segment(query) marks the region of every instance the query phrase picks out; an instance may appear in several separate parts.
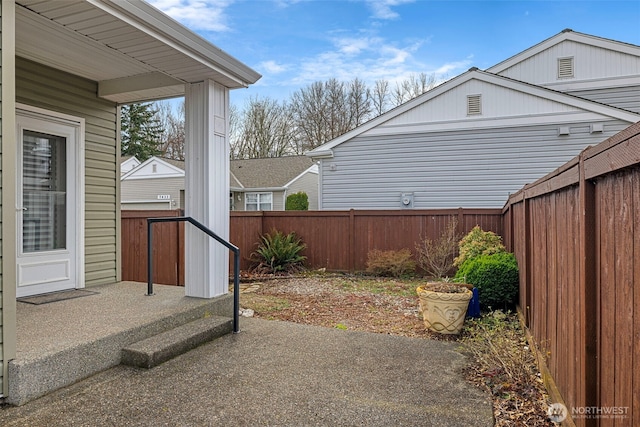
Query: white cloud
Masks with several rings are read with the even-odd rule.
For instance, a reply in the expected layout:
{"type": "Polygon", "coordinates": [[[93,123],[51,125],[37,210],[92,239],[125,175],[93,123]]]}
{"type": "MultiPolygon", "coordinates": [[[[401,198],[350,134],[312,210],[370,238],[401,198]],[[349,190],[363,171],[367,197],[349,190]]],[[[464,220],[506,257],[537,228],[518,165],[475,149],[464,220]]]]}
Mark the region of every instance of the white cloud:
{"type": "Polygon", "coordinates": [[[387,20],[396,19],[399,17],[399,14],[391,9],[392,7],[408,3],[414,2],[414,0],[367,0],[367,3],[372,10],[374,18],[387,20]]]}
{"type": "Polygon", "coordinates": [[[471,60],[471,56],[464,60],[447,63],[442,65],[433,72],[437,75],[447,75],[449,72],[458,70],[462,71],[463,70],[468,69],[472,62],[471,60]]]}
{"type": "Polygon", "coordinates": [[[227,18],[224,12],[227,7],[234,2],[231,0],[148,0],[150,4],[159,9],[179,22],[193,30],[200,30],[221,32],[230,30],[226,23],[227,18]]]}
{"type": "Polygon", "coordinates": [[[275,61],[271,60],[267,61],[264,61],[260,63],[257,67],[258,69],[263,70],[271,74],[278,74],[287,71],[288,67],[285,65],[279,64],[275,61]]]}

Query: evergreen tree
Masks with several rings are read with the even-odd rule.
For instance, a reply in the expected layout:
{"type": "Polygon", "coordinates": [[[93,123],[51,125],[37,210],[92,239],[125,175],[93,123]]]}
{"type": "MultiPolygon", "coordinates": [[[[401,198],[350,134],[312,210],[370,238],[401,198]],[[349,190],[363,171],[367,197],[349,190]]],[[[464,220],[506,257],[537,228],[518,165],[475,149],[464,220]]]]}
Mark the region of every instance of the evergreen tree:
{"type": "Polygon", "coordinates": [[[157,110],[154,110],[151,103],[137,103],[135,104],[126,105],[121,108],[121,154],[126,155],[135,156],[142,162],[153,156],[161,154],[160,146],[163,129],[157,117],[157,110]]]}

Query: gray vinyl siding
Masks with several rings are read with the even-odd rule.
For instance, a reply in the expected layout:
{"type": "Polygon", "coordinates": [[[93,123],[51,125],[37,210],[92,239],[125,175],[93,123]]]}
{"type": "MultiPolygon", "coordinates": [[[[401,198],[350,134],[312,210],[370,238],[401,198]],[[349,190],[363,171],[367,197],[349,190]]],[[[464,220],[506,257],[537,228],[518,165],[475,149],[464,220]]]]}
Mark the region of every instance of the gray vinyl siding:
{"type": "Polygon", "coordinates": [[[278,191],[272,193],[272,210],[277,211],[285,210],[285,200],[284,191],[278,191]]]}
{"type": "Polygon", "coordinates": [[[177,177],[174,178],[133,179],[121,181],[121,199],[123,202],[128,201],[152,201],[149,203],[135,203],[137,204],[123,203],[122,210],[174,209],[185,209],[181,204],[181,197],[180,192],[185,190],[185,181],[184,177],[177,177]],[[165,203],[154,203],[153,201],[158,200],[158,195],[170,195],[172,203],[170,209],[168,201],[161,201],[165,203]]]}
{"type": "Polygon", "coordinates": [[[583,97],[583,98],[606,104],[638,113],[640,113],[640,86],[632,86],[626,87],[608,88],[566,92],[573,95],[583,97]]]}
{"type": "Polygon", "coordinates": [[[414,208],[426,209],[441,208],[501,208],[509,195],[575,157],[587,145],[595,145],[625,128],[630,124],[619,120],[604,121],[604,133],[590,134],[590,123],[575,123],[570,125],[571,135],[558,137],[558,125],[547,125],[455,131],[356,137],[334,148],[334,157],[321,161],[322,209],[401,209],[401,193],[414,193],[414,208]]]}
{"type": "Polygon", "coordinates": [[[309,203],[309,210],[318,210],[318,174],[307,172],[297,180],[290,184],[286,195],[293,194],[299,192],[304,192],[307,194],[309,203]]]}
{"type": "Polygon", "coordinates": [[[119,201],[116,196],[116,186],[119,180],[117,173],[117,113],[115,104],[97,97],[97,83],[20,58],[16,58],[16,98],[17,102],[84,118],[85,122],[85,282],[87,286],[113,282],[117,279],[116,266],[119,255],[116,248],[116,225],[119,201]]]}

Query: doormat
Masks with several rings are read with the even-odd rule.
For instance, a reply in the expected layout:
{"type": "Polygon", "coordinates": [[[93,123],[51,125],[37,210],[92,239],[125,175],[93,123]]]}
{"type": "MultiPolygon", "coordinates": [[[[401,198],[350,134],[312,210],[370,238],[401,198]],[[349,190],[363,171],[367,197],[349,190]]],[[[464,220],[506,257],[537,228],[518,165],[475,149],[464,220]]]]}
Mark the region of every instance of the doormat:
{"type": "Polygon", "coordinates": [[[38,305],[46,304],[54,302],[78,298],[92,295],[100,293],[97,292],[79,289],[75,289],[73,290],[63,291],[44,294],[31,296],[27,297],[17,298],[17,301],[29,304],[38,305]]]}

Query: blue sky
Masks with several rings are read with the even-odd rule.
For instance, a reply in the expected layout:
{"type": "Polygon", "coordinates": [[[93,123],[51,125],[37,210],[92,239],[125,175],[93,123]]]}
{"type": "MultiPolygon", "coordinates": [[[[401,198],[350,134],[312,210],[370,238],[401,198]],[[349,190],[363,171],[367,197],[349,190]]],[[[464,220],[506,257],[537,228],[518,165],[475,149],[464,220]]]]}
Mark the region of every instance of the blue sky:
{"type": "Polygon", "coordinates": [[[440,79],[451,78],[474,66],[485,69],[568,28],[584,33],[640,45],[640,1],[436,1],[414,0],[340,0],[328,1],[308,0],[148,0],[152,4],[217,46],[259,72],[263,77],[249,88],[231,91],[231,102],[242,107],[248,97],[253,96],[287,99],[294,91],[315,81],[323,81],[333,77],[347,81],[357,77],[372,85],[377,80],[399,81],[414,73],[434,74],[440,79]]]}

